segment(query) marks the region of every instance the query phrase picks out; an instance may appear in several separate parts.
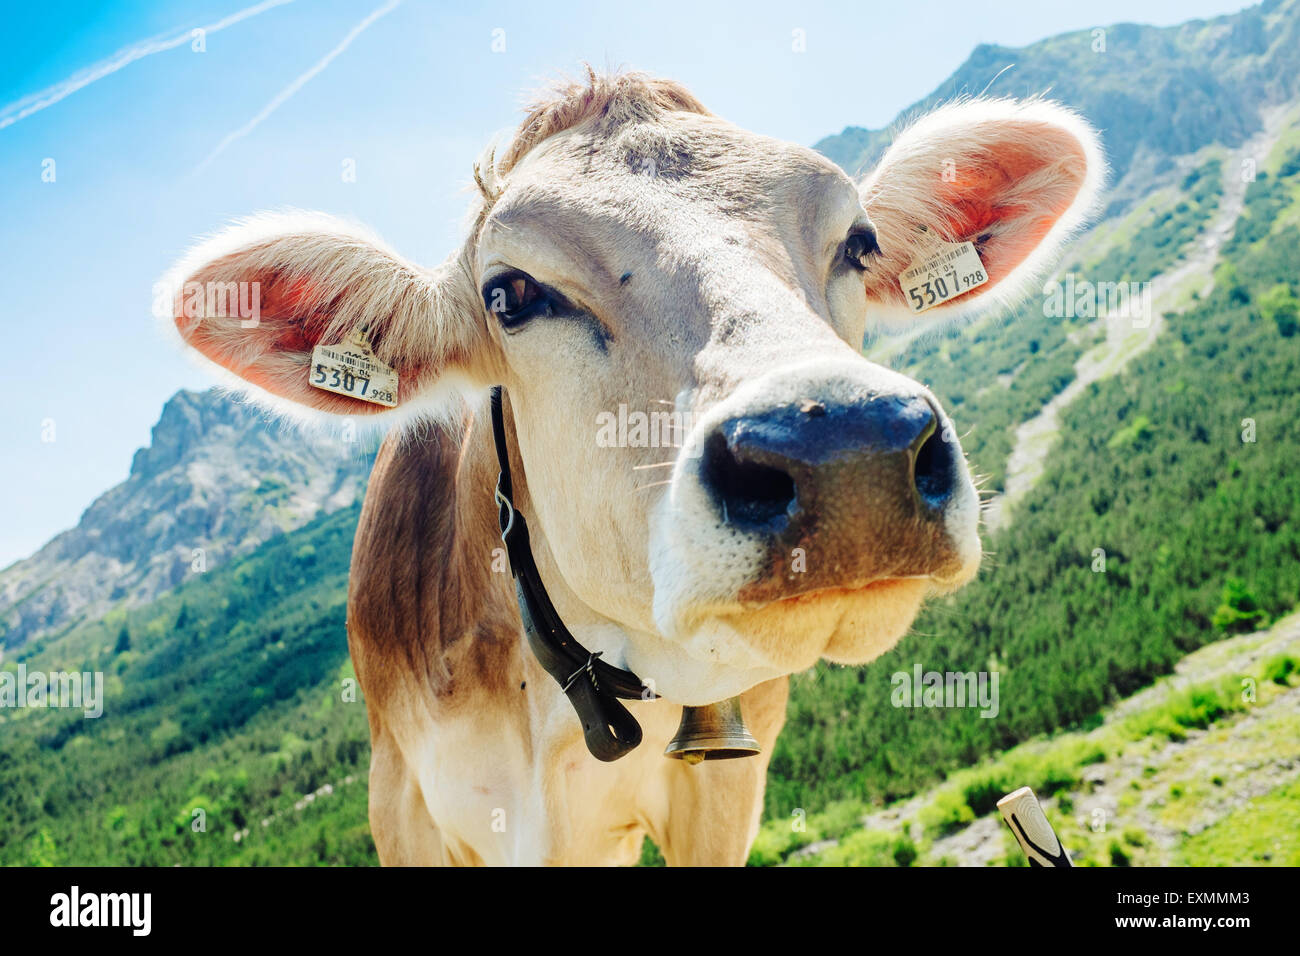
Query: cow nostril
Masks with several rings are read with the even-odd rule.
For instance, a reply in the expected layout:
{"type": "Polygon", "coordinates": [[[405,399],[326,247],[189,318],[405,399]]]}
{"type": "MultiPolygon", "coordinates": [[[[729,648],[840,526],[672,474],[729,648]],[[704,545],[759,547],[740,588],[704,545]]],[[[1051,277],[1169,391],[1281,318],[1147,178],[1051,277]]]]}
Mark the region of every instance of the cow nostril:
{"type": "Polygon", "coordinates": [[[758,463],[739,460],[728,445],[725,436],[719,431],[710,436],[704,449],[703,472],[704,483],[711,489],[726,524],[748,531],[776,532],[785,528],[789,509],[795,498],[795,485],[790,475],[783,470],[758,463]]]}
{"type": "Polygon", "coordinates": [[[915,486],[925,504],[934,509],[942,508],[952,495],[956,472],[955,455],[952,442],[945,440],[943,428],[936,425],[929,432],[915,451],[913,472],[915,486]]]}

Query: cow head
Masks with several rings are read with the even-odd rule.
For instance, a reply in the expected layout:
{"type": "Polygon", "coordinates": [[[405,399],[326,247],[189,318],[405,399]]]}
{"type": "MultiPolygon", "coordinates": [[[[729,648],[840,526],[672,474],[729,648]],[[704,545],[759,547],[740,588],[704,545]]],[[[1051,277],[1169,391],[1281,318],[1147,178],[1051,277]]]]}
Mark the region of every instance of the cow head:
{"type": "Polygon", "coordinates": [[[358,417],[377,413],[409,422],[469,402],[480,410],[487,386],[506,385],[534,540],[559,578],[546,581],[561,612],[582,641],[654,682],[660,694],[683,703],[709,703],[818,661],[866,662],[890,648],[908,628],[925,596],[958,588],[975,574],[980,558],[978,498],[953,429],[935,397],[923,385],[864,359],[861,348],[868,323],[935,321],[1012,299],[1041,273],[1097,195],[1103,167],[1094,135],[1078,117],[1050,103],[976,100],[943,107],[905,130],[861,183],[810,149],[748,133],[710,114],[676,84],[623,74],[565,87],[535,108],[506,150],[475,167],[480,194],[465,245],[437,270],[412,265],[357,228],[321,216],[269,215],[242,223],[202,245],[174,270],[170,285],[257,282],[261,312],[256,323],[187,306],[168,310],[187,343],[274,405],[358,417]],[[401,379],[395,411],[311,387],[311,348],[360,329],[401,379]],[[976,287],[949,299],[932,289],[906,297],[899,276],[941,241],[973,243],[955,280],[976,287]]]}

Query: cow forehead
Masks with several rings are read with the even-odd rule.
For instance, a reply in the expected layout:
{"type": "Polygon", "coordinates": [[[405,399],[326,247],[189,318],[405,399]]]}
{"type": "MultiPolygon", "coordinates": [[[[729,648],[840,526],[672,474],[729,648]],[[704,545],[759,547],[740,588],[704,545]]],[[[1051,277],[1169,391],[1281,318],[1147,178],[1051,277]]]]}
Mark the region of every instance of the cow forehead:
{"type": "Polygon", "coordinates": [[[662,238],[679,229],[697,238],[735,239],[766,227],[787,235],[800,230],[810,235],[827,222],[850,222],[862,211],[855,185],[834,163],[808,148],[752,133],[714,117],[689,113],[669,113],[650,119],[607,127],[597,117],[542,141],[510,172],[504,189],[486,218],[479,241],[487,243],[513,238],[502,234],[541,230],[561,242],[574,231],[587,230],[590,240],[609,242],[633,232],[662,238]]]}
{"type": "Polygon", "coordinates": [[[636,172],[669,178],[708,178],[724,183],[729,179],[781,177],[796,174],[825,174],[847,179],[834,163],[806,147],[754,133],[714,116],[673,111],[649,118],[610,124],[596,116],[546,139],[528,152],[511,176],[529,166],[538,167],[557,160],[564,167],[551,174],[582,176],[611,165],[636,172]]]}

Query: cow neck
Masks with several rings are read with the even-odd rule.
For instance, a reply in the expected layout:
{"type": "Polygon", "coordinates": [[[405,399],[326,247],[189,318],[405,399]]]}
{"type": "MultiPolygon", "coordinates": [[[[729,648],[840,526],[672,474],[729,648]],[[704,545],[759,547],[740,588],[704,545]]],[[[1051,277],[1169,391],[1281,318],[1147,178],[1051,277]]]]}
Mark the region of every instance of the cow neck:
{"type": "Polygon", "coordinates": [[[642,680],[631,671],[614,667],[599,659],[601,652],[590,652],[569,632],[548,596],[533,557],[526,520],[515,507],[503,408],[503,388],[497,385],[490,394],[493,435],[500,471],[495,495],[502,538],[509,560],[525,634],[533,654],[570,700],[581,722],[586,745],[593,756],[603,761],[613,761],[627,754],[641,742],[642,732],[638,723],[618,699],[654,699],[642,680]]]}

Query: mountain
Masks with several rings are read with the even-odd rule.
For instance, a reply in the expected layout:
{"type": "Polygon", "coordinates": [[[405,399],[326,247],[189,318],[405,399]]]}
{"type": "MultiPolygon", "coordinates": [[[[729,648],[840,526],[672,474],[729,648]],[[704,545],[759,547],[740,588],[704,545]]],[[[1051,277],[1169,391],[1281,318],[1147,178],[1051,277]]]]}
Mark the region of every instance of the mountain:
{"type": "Polygon", "coordinates": [[[16,648],[30,640],[103,615],[112,606],[138,606],[179,585],[184,579],[247,553],[272,538],[360,500],[372,459],[358,445],[292,431],[268,421],[262,412],[213,390],[204,392],[181,391],[167,402],[152,432],[151,446],[136,451],[128,478],[93,501],[75,527],[55,537],[31,557],[0,571],[0,650],[16,648]]]}
{"type": "MultiPolygon", "coordinates": [[[[1261,129],[1261,110],[1293,100],[1300,91],[1300,0],[1272,0],[1238,13],[1164,28],[1127,24],[1061,34],[1018,49],[982,44],[941,86],[902,113],[900,120],[962,95],[1025,96],[1044,95],[1077,109],[1099,129],[1114,173],[1110,212],[1122,211],[1172,168],[1171,158],[1193,153],[1213,143],[1235,148],[1261,129]]],[[[890,142],[898,123],[883,131],[851,126],[816,143],[816,148],[853,174],[871,166],[890,142]]]]}

